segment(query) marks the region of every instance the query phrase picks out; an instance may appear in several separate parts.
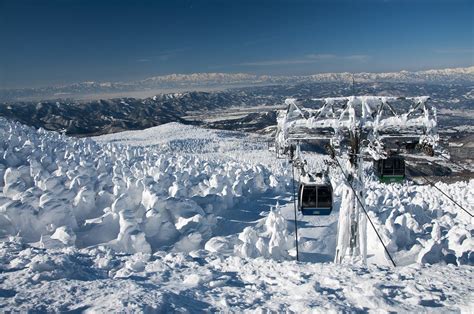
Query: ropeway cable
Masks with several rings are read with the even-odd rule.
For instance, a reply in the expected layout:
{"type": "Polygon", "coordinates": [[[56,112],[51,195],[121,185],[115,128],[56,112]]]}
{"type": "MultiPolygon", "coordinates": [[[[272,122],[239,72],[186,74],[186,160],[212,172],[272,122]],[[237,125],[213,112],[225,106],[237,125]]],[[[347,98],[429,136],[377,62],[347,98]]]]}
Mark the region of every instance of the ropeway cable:
{"type": "Polygon", "coordinates": [[[365,214],[371,225],[378,237],[378,238],[383,246],[385,251],[389,257],[394,267],[396,267],[396,263],[395,262],[383,241],[375,226],[369,216],[363,204],[359,198],[356,192],[351,183],[348,179],[337,157],[333,158],[335,159],[339,167],[340,168],[345,179],[351,188],[356,198],[363,210],[365,214]]]}
{"type": "Polygon", "coordinates": [[[406,165],[406,167],[412,169],[415,173],[418,172],[422,174],[421,177],[445,196],[464,211],[472,217],[473,217],[473,214],[471,213],[458,203],[451,197],[435,185],[435,183],[430,180],[426,178],[427,174],[418,169],[415,169],[410,166],[406,165]]]}

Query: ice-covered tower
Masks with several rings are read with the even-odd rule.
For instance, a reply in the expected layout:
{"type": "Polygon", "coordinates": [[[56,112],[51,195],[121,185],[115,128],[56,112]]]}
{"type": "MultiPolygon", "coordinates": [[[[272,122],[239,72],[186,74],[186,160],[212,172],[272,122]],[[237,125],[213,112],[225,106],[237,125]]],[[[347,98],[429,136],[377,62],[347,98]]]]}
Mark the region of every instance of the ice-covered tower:
{"type": "Polygon", "coordinates": [[[432,153],[438,142],[436,111],[428,104],[429,96],[415,97],[355,96],[343,97],[312,99],[286,99],[287,109],[279,112],[277,121],[276,150],[278,155],[286,155],[297,167],[300,163],[294,152],[300,141],[309,140],[325,140],[329,142],[328,151],[346,179],[339,212],[338,232],[335,262],[339,263],[360,261],[365,264],[367,252],[367,214],[365,208],[364,178],[362,168],[364,156],[377,160],[387,158],[387,151],[415,146],[432,153]],[[338,156],[344,158],[340,162],[338,156]]]}

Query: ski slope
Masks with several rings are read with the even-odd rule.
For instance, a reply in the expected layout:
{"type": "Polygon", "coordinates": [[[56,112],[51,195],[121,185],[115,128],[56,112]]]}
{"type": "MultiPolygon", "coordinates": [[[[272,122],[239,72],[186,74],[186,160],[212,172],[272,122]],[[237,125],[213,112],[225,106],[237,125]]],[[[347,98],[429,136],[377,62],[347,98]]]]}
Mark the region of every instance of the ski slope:
{"type": "MultiPolygon", "coordinates": [[[[73,310],[110,311],[215,311],[267,310],[303,312],[335,310],[430,311],[434,308],[446,311],[469,311],[473,306],[472,272],[474,243],[472,219],[431,187],[412,183],[383,185],[369,175],[366,202],[371,217],[398,266],[391,267],[373,230],[368,228],[368,266],[332,264],[336,243],[338,211],[326,217],[298,217],[300,262],[295,261],[291,167],[283,160],[278,160],[268,150],[265,138],[237,132],[209,130],[173,123],[141,131],[133,131],[80,140],[41,130],[37,130],[0,119],[0,224],[0,310],[65,311],[73,310]]],[[[472,181],[437,185],[466,208],[472,210],[474,185],[472,181]]],[[[337,209],[343,191],[342,176],[335,172],[331,179],[335,190],[337,209]]],[[[322,156],[308,156],[314,167],[322,166],[322,156]]]]}

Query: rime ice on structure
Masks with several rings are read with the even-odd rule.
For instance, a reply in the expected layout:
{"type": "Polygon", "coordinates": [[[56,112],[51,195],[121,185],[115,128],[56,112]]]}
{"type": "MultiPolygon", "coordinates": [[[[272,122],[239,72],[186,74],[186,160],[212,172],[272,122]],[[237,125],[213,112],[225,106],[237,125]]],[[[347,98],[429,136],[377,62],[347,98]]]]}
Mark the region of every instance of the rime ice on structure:
{"type": "Polygon", "coordinates": [[[413,97],[355,96],[345,97],[322,98],[307,100],[299,100],[291,98],[286,100],[287,110],[280,110],[277,120],[276,147],[277,153],[289,155],[292,145],[299,145],[299,140],[330,140],[331,146],[339,155],[344,155],[348,162],[341,164],[344,174],[348,179],[343,190],[338,227],[338,235],[335,262],[341,263],[346,260],[366,262],[367,256],[367,218],[363,209],[365,201],[365,186],[362,168],[363,156],[369,156],[375,160],[387,158],[387,151],[397,138],[401,142],[415,141],[421,146],[428,146],[435,149],[438,139],[436,110],[427,105],[429,96],[413,97]],[[320,104],[319,109],[309,108],[311,102],[320,104]]]}

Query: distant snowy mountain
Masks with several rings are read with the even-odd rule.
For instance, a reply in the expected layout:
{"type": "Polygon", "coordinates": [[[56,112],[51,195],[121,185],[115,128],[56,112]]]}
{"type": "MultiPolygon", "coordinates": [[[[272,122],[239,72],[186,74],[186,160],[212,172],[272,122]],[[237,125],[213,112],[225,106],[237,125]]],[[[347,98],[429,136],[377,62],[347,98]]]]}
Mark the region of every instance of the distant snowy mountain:
{"type": "Polygon", "coordinates": [[[208,82],[216,84],[228,84],[244,82],[254,82],[258,81],[258,76],[252,74],[238,73],[194,73],[192,74],[174,74],[159,76],[152,77],[136,82],[139,84],[145,85],[149,84],[164,83],[193,83],[191,82],[201,83],[208,82]]]}
{"type": "Polygon", "coordinates": [[[425,82],[438,83],[451,83],[474,82],[474,66],[465,68],[439,69],[413,72],[405,71],[385,73],[359,73],[354,75],[354,78],[359,81],[375,82],[380,81],[415,83],[425,82]]]}
{"type": "Polygon", "coordinates": [[[61,86],[17,89],[6,89],[0,90],[0,101],[8,101],[27,98],[52,99],[74,97],[85,95],[112,93],[120,93],[151,90],[184,88],[191,90],[195,88],[216,87],[229,87],[280,84],[293,84],[309,82],[349,82],[354,78],[358,82],[371,82],[438,83],[442,84],[453,83],[474,83],[474,66],[463,68],[439,69],[412,72],[406,71],[382,73],[325,73],[303,76],[281,76],[259,75],[240,73],[209,73],[175,74],[156,76],[137,81],[125,82],[84,82],[61,86]]]}

